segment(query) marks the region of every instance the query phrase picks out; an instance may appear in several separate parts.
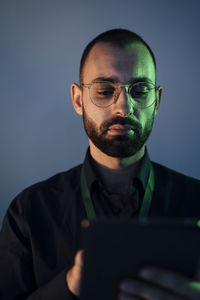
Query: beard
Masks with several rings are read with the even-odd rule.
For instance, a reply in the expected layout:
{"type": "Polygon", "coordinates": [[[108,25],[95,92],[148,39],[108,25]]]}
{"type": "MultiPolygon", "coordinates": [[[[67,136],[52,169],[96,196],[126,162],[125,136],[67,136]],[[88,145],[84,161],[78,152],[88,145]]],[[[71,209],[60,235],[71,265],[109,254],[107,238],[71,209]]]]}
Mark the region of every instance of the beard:
{"type": "Polygon", "coordinates": [[[106,121],[101,124],[99,128],[95,122],[90,118],[83,107],[83,121],[85,130],[87,135],[96,147],[104,153],[110,156],[114,157],[123,158],[131,156],[137,153],[144,145],[150,134],[152,130],[154,119],[154,110],[151,116],[147,121],[143,129],[139,122],[134,120],[130,117],[122,117],[118,116],[106,121]],[[110,135],[107,133],[110,126],[115,124],[128,125],[133,129],[130,134],[124,135],[110,135]]]}

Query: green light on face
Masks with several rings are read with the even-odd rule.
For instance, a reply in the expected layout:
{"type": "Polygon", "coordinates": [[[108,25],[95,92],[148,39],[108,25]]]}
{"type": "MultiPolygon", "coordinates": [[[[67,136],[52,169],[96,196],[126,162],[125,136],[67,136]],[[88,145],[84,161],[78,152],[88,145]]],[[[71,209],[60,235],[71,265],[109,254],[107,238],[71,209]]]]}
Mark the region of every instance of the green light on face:
{"type": "Polygon", "coordinates": [[[198,228],[199,227],[200,229],[200,220],[198,220],[196,224],[198,228]]]}

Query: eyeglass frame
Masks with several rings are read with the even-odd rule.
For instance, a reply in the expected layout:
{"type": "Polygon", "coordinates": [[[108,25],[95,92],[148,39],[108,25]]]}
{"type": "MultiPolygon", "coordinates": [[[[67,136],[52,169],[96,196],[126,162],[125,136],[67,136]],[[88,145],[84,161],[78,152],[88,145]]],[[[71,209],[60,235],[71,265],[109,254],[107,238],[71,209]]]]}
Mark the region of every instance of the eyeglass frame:
{"type": "MultiPolygon", "coordinates": [[[[91,102],[96,106],[102,108],[106,108],[112,105],[117,102],[118,99],[121,92],[121,90],[115,100],[110,104],[106,106],[101,106],[94,103],[90,94],[90,90],[91,86],[97,83],[112,83],[114,82],[106,81],[96,81],[88,84],[80,83],[80,86],[83,87],[87,87],[89,91],[89,94],[91,102]]],[[[134,100],[130,94],[130,89],[134,84],[141,83],[148,83],[154,86],[155,90],[155,94],[159,87],[154,84],[146,81],[139,81],[137,82],[136,82],[128,84],[119,84],[119,88],[125,87],[124,88],[128,87],[128,91],[126,91],[131,98],[131,100],[134,100]]],[[[141,107],[139,108],[145,109],[150,107],[154,104],[157,99],[157,95],[155,99],[150,105],[149,105],[145,107],[141,107]]]]}

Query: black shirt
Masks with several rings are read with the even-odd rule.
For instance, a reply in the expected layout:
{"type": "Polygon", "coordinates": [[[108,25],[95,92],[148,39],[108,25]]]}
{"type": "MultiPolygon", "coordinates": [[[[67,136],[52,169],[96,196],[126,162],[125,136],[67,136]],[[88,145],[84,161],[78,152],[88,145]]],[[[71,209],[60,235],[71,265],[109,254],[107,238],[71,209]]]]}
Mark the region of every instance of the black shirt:
{"type": "MultiPolygon", "coordinates": [[[[90,156],[88,148],[84,164],[84,168],[86,176],[87,184],[94,204],[96,215],[99,216],[132,217],[137,216],[139,212],[146,188],[149,174],[150,170],[150,161],[149,156],[147,151],[145,151],[145,155],[141,160],[140,168],[137,174],[133,179],[129,188],[128,192],[124,191],[124,180],[122,180],[122,184],[118,188],[116,192],[116,186],[114,186],[113,190],[105,187],[101,179],[101,174],[99,171],[99,166],[97,162],[90,156]]],[[[130,173],[132,165],[131,167],[126,167],[124,174],[126,176],[127,169],[129,168],[128,172],[130,173]]],[[[122,174],[118,174],[119,177],[123,176],[122,174]]]]}
{"type": "MultiPolygon", "coordinates": [[[[81,221],[86,218],[86,214],[81,195],[80,178],[81,165],[70,170],[56,175],[42,182],[36,184],[26,189],[13,200],[7,212],[3,222],[2,230],[0,234],[0,299],[3,300],[37,300],[53,300],[57,299],[62,300],[70,300],[74,299],[73,295],[69,292],[65,279],[66,273],[73,264],[74,255],[81,246],[81,221]]],[[[155,175],[155,187],[151,206],[149,216],[170,217],[200,217],[200,181],[188,177],[155,163],[152,163],[155,175]]],[[[145,177],[138,175],[134,185],[137,192],[140,203],[146,185],[142,183],[145,177]]],[[[104,209],[98,202],[98,197],[93,186],[92,199],[94,203],[97,215],[105,214],[104,209]]],[[[88,177],[92,177],[92,172],[87,171],[87,181],[96,182],[88,177]]],[[[137,215],[140,206],[137,206],[136,210],[132,209],[133,216],[137,215]]],[[[89,161],[88,153],[84,162],[85,168],[89,161]]],[[[141,167],[140,171],[145,169],[147,167],[141,167]]]]}

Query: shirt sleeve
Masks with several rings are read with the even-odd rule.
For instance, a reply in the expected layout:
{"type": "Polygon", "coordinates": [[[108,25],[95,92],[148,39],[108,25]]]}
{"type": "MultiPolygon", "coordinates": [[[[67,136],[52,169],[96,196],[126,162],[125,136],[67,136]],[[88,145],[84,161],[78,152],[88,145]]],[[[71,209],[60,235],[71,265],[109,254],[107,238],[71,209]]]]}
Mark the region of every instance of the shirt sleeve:
{"type": "Polygon", "coordinates": [[[72,300],[77,299],[69,290],[65,280],[67,269],[63,270],[48,282],[41,286],[38,285],[35,278],[34,273],[31,245],[27,232],[26,223],[24,220],[23,211],[23,206],[19,206],[15,200],[9,208],[4,219],[2,229],[0,233],[0,299],[3,300],[53,300],[57,299],[62,300],[72,300]]]}
{"type": "Polygon", "coordinates": [[[37,299],[46,300],[53,300],[57,299],[62,300],[70,300],[79,299],[73,295],[69,290],[66,283],[65,278],[66,270],[64,270],[64,271],[60,273],[54,278],[52,280],[42,287],[41,287],[35,291],[25,299],[28,300],[39,300],[37,299]]]}

